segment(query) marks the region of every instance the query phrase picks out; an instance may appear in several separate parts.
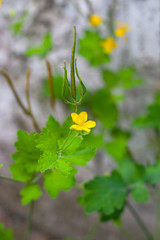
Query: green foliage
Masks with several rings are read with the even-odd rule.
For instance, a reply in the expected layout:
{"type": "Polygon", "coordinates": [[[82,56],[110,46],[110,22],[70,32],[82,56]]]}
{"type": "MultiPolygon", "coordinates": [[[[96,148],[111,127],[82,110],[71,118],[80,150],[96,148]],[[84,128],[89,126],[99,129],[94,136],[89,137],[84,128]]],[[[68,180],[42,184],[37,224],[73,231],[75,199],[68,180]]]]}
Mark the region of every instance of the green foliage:
{"type": "Polygon", "coordinates": [[[106,128],[113,128],[115,125],[117,121],[118,115],[118,110],[116,105],[110,92],[106,89],[100,89],[92,95],[90,102],[90,105],[92,113],[103,123],[106,128]]]}
{"type": "Polygon", "coordinates": [[[147,202],[149,198],[149,192],[147,188],[146,188],[142,182],[137,182],[134,186],[134,188],[132,192],[132,196],[135,201],[138,202],[147,202]]]}
{"type": "Polygon", "coordinates": [[[112,141],[107,143],[106,146],[107,151],[115,160],[119,161],[123,160],[126,154],[126,149],[127,141],[126,137],[122,136],[120,137],[118,137],[112,141]]]}
{"type": "Polygon", "coordinates": [[[146,166],[145,179],[146,182],[152,184],[160,182],[160,159],[159,159],[152,165],[150,165],[146,166]]]}
{"type": "Polygon", "coordinates": [[[145,181],[145,168],[144,166],[139,164],[135,162],[129,158],[126,158],[122,160],[124,161],[119,162],[119,164],[117,170],[121,176],[123,180],[126,184],[131,185],[136,183],[140,181],[145,181]]]}
{"type": "Polygon", "coordinates": [[[12,153],[12,158],[15,162],[10,166],[10,169],[12,173],[14,179],[26,182],[26,181],[30,181],[34,176],[35,174],[39,169],[38,160],[40,156],[40,152],[39,149],[36,148],[35,138],[36,134],[34,133],[27,134],[27,133],[22,130],[19,130],[17,133],[18,141],[14,143],[17,150],[17,152],[13,154],[12,153]]]}
{"type": "Polygon", "coordinates": [[[85,187],[84,196],[80,198],[80,203],[81,203],[86,206],[85,207],[85,211],[86,213],[90,213],[94,211],[103,211],[103,213],[109,215],[113,213],[118,209],[118,210],[122,209],[125,203],[126,198],[127,194],[127,188],[121,177],[117,172],[113,172],[111,176],[107,177],[101,176],[103,177],[96,177],[92,180],[86,183],[84,187],[85,187]]]}
{"type": "Polygon", "coordinates": [[[52,169],[53,168],[55,169],[63,175],[68,176],[72,173],[73,169],[72,165],[82,165],[82,166],[86,165],[86,162],[90,160],[94,155],[95,154],[95,150],[92,146],[92,148],[87,147],[85,148],[80,146],[83,139],[83,137],[79,135],[78,135],[76,131],[72,131],[67,141],[66,146],[63,147],[63,144],[68,134],[68,132],[69,126],[71,126],[68,122],[70,123],[70,118],[67,120],[61,128],[59,124],[50,116],[48,121],[47,123],[47,127],[42,130],[41,134],[37,135],[36,140],[37,144],[37,148],[39,148],[42,152],[42,154],[39,159],[40,171],[44,172],[48,169],[52,169]],[[68,127],[67,132],[63,131],[65,125],[66,126],[69,125],[68,127]]]}
{"type": "Polygon", "coordinates": [[[23,188],[25,189],[21,190],[20,194],[22,198],[21,199],[22,205],[25,205],[33,201],[33,200],[37,200],[40,196],[42,193],[40,187],[36,184],[28,184],[23,188]]]}
{"type": "Polygon", "coordinates": [[[29,14],[25,11],[22,15],[17,22],[13,23],[10,27],[10,29],[14,35],[20,35],[23,31],[24,26],[26,21],[26,19],[28,15],[29,14]]]}
{"type": "Polygon", "coordinates": [[[119,219],[122,213],[123,213],[124,207],[120,209],[115,209],[113,213],[109,214],[104,214],[101,210],[100,213],[100,218],[102,222],[111,221],[109,220],[114,220],[114,221],[119,219]]]}
{"type": "Polygon", "coordinates": [[[106,69],[102,72],[103,79],[105,82],[107,86],[107,88],[112,88],[119,87],[123,89],[133,88],[134,87],[141,84],[142,82],[142,80],[141,79],[137,79],[135,75],[135,68],[131,67],[127,67],[125,68],[119,69],[118,73],[117,71],[116,73],[110,70],[106,69]]]}
{"type": "Polygon", "coordinates": [[[3,164],[0,164],[0,168],[3,167],[3,164]]]}
{"type": "Polygon", "coordinates": [[[40,45],[30,47],[26,50],[25,55],[25,56],[30,57],[36,55],[43,59],[44,58],[45,58],[49,51],[52,50],[53,46],[52,36],[51,33],[47,32],[49,33],[46,33],[44,37],[42,39],[40,45]]]}
{"type": "Polygon", "coordinates": [[[110,61],[110,58],[108,54],[104,53],[103,49],[101,45],[102,40],[98,32],[94,32],[87,30],[86,30],[83,38],[79,40],[79,54],[86,58],[90,63],[91,65],[96,66],[100,65],[101,64],[106,63],[110,61]]]}
{"type": "Polygon", "coordinates": [[[134,120],[133,122],[133,126],[135,127],[142,128],[160,128],[160,110],[159,112],[160,106],[160,94],[159,91],[156,95],[154,100],[152,104],[150,104],[147,108],[147,113],[144,115],[142,115],[134,120]]]}
{"type": "Polygon", "coordinates": [[[63,190],[67,191],[73,186],[74,186],[76,181],[74,176],[77,171],[74,169],[72,173],[68,176],[65,176],[58,172],[54,170],[50,170],[46,171],[45,175],[44,176],[44,187],[48,193],[52,198],[56,198],[58,196],[59,192],[63,190]]]}
{"type": "Polygon", "coordinates": [[[5,240],[15,240],[15,237],[14,239],[13,234],[11,230],[10,229],[6,229],[2,223],[0,223],[0,239],[5,240]]]}

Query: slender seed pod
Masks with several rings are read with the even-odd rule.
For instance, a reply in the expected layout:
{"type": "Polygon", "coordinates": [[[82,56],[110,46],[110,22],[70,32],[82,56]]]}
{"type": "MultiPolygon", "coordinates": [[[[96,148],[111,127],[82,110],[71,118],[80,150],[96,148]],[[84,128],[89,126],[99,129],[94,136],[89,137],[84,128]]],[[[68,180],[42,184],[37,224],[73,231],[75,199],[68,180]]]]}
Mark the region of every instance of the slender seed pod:
{"type": "Polygon", "coordinates": [[[76,99],[76,91],[75,76],[75,68],[74,70],[75,66],[75,55],[76,39],[76,28],[74,25],[74,40],[72,49],[71,62],[71,86],[72,96],[75,101],[76,99]]]}

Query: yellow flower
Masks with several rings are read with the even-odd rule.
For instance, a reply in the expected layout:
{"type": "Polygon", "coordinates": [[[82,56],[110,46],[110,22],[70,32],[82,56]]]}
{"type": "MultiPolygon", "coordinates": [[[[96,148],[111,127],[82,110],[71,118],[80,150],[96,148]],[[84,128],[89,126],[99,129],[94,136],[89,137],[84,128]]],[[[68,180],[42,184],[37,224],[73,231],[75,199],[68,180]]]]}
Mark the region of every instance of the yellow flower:
{"type": "Polygon", "coordinates": [[[0,0],[0,8],[2,4],[2,0],[0,0]]]}
{"type": "Polygon", "coordinates": [[[105,54],[106,53],[111,53],[114,49],[115,48],[117,47],[117,44],[112,37],[108,37],[108,38],[105,39],[107,40],[102,41],[101,45],[103,46],[105,54]]]}
{"type": "Polygon", "coordinates": [[[90,24],[93,26],[99,26],[101,24],[102,20],[98,15],[91,15],[89,19],[90,24]]]}
{"type": "Polygon", "coordinates": [[[130,29],[129,25],[120,23],[119,21],[117,24],[117,29],[115,31],[115,35],[118,37],[125,37],[126,34],[130,29]]]}
{"type": "Polygon", "coordinates": [[[83,131],[81,130],[88,132],[92,131],[90,129],[90,128],[94,128],[96,126],[96,122],[94,121],[90,121],[92,120],[87,121],[88,116],[87,113],[88,112],[81,112],[79,115],[75,113],[72,113],[71,116],[74,123],[75,123],[77,124],[73,124],[70,128],[72,130],[83,131]]]}

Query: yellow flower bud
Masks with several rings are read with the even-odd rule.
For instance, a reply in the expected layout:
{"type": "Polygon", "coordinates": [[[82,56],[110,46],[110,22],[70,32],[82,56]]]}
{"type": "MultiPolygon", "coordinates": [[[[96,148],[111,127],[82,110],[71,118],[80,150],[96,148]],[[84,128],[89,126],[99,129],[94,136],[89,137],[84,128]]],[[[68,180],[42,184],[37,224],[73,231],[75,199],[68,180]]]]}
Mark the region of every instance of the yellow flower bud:
{"type": "Polygon", "coordinates": [[[89,19],[90,24],[93,26],[99,26],[101,24],[102,20],[98,15],[91,15],[89,19]]]}

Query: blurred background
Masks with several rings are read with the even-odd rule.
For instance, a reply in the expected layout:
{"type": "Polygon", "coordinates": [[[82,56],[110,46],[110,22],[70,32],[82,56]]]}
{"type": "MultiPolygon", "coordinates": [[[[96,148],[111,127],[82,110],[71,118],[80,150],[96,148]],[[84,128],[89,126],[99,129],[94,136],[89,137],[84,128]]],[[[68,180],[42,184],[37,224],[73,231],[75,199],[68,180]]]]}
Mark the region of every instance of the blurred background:
{"type": "MultiPolygon", "coordinates": [[[[63,71],[61,67],[66,59],[68,70],[73,40],[73,24],[77,29],[77,39],[82,38],[85,29],[91,29],[88,17],[91,11],[109,22],[109,10],[113,4],[113,0],[44,0],[30,0],[24,1],[18,0],[14,1],[8,0],[4,0],[0,9],[0,67],[5,69],[11,77],[16,88],[22,100],[25,102],[24,89],[26,72],[28,68],[32,68],[31,77],[31,89],[30,93],[32,101],[32,108],[39,122],[41,127],[44,126],[49,114],[53,114],[58,121],[63,122],[66,115],[71,113],[65,107],[61,100],[56,100],[55,109],[51,109],[44,80],[47,76],[45,61],[46,57],[50,62],[54,73],[59,76],[63,76],[63,71]],[[40,46],[46,36],[48,36],[50,45],[49,49],[42,49],[39,54],[35,54],[36,50],[30,48],[40,46]]],[[[111,69],[117,69],[123,66],[134,65],[137,69],[137,75],[144,80],[144,85],[133,89],[127,93],[126,100],[120,105],[123,115],[122,125],[127,126],[130,116],[136,116],[145,110],[145,103],[150,103],[154,94],[160,87],[159,71],[160,57],[160,17],[159,13],[160,9],[160,4],[159,0],[116,0],[114,6],[114,13],[113,20],[126,23],[131,27],[126,41],[120,40],[118,46],[111,55],[112,59],[108,66],[111,69]]],[[[34,223],[32,240],[54,240],[63,239],[68,236],[77,239],[84,239],[94,224],[97,219],[97,215],[84,216],[84,210],[82,206],[78,205],[77,198],[81,192],[74,188],[68,192],[61,192],[58,198],[54,200],[49,197],[45,192],[35,206],[34,223]]],[[[4,78],[0,74],[0,162],[4,167],[0,169],[0,175],[11,176],[8,167],[12,162],[10,155],[15,151],[13,142],[16,140],[16,130],[23,129],[29,132],[34,130],[31,120],[23,114],[4,78]]],[[[22,240],[26,226],[28,207],[22,207],[20,202],[19,191],[23,185],[0,180],[0,222],[13,229],[17,240],[22,240]]],[[[92,178],[95,174],[99,174],[110,171],[113,167],[113,163],[110,158],[99,153],[93,161],[88,165],[92,167],[92,171],[81,167],[76,180],[80,183],[92,178]],[[97,161],[102,157],[103,161],[97,161]]],[[[92,66],[81,56],[76,52],[79,72],[86,86],[90,89],[96,89],[102,85],[100,73],[99,69],[92,66]]],[[[121,240],[125,239],[120,231],[111,223],[105,223],[99,225],[95,234],[94,240],[121,240]]],[[[136,231],[137,227],[127,210],[123,216],[126,227],[135,235],[135,239],[143,238],[143,233],[136,231]]],[[[148,225],[152,225],[152,214],[154,207],[151,200],[145,206],[138,203],[138,208],[141,209],[142,215],[148,225]]],[[[133,150],[146,144],[147,133],[137,131],[134,135],[131,144],[133,150]]],[[[145,156],[152,158],[152,150],[146,149],[145,156]]],[[[103,33],[105,27],[103,25],[100,31],[103,33]]],[[[144,155],[139,154],[143,162],[144,155]]]]}

